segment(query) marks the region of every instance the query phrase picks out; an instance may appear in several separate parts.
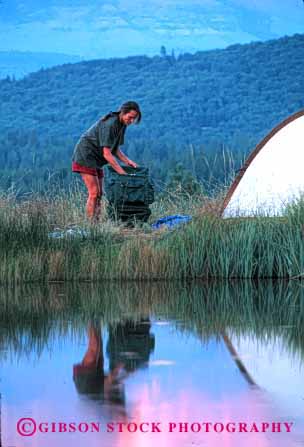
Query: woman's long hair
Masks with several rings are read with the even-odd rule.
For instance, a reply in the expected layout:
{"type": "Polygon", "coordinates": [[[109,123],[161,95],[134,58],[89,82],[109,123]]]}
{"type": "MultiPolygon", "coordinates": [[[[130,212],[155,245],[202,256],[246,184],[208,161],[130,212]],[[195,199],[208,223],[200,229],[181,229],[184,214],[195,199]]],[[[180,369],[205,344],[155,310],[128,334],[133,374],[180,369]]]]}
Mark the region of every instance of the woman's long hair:
{"type": "Polygon", "coordinates": [[[130,112],[131,111],[135,111],[137,112],[137,116],[135,121],[137,125],[141,120],[142,114],[139,105],[134,101],[128,101],[124,103],[123,103],[118,111],[109,113],[103,117],[102,116],[102,121],[105,121],[111,117],[119,114],[122,113],[123,115],[130,112]]]}

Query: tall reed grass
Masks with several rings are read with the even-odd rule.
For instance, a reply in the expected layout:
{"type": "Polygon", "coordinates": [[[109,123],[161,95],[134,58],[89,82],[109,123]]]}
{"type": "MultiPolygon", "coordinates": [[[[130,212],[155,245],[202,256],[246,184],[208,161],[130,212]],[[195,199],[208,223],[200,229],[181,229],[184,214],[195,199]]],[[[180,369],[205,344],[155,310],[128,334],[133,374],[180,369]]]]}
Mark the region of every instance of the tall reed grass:
{"type": "Polygon", "coordinates": [[[143,228],[136,227],[132,230],[127,230],[121,225],[107,221],[105,214],[100,224],[91,227],[83,218],[85,198],[80,191],[76,190],[47,199],[36,197],[19,202],[10,196],[2,195],[0,199],[0,283],[13,283],[46,281],[99,281],[108,279],[113,280],[167,280],[204,278],[301,278],[304,274],[304,201],[288,208],[283,219],[266,217],[223,219],[217,216],[212,210],[217,208],[217,200],[211,201],[201,195],[187,200],[186,196],[164,199],[153,205],[152,219],[177,212],[182,213],[192,213],[193,219],[191,223],[171,231],[165,229],[153,232],[147,223],[143,228]],[[86,231],[86,236],[57,238],[50,237],[50,233],[56,228],[63,230],[76,224],[86,231]]]}

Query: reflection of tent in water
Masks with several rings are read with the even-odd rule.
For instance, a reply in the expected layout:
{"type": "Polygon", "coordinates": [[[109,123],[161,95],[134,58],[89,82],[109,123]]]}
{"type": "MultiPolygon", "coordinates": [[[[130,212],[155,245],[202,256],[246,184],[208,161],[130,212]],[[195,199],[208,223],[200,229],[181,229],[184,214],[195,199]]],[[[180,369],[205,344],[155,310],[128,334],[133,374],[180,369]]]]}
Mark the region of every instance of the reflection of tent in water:
{"type": "Polygon", "coordinates": [[[269,339],[267,344],[261,343],[251,337],[233,337],[229,340],[229,344],[234,347],[235,354],[234,359],[239,360],[246,374],[250,373],[250,378],[256,386],[266,391],[269,397],[271,395],[276,404],[285,409],[286,413],[292,412],[294,417],[302,417],[304,410],[304,403],[303,399],[304,393],[304,384],[303,380],[304,366],[304,362],[300,355],[293,354],[280,337],[269,339]]]}
{"type": "Polygon", "coordinates": [[[288,203],[299,199],[304,190],[303,164],[304,160],[304,111],[300,111],[290,117],[274,128],[252,152],[227,193],[222,209],[224,217],[248,216],[257,214],[268,215],[281,215],[288,203]]]}
{"type": "MultiPolygon", "coordinates": [[[[128,396],[133,405],[129,406],[134,421],[161,421],[162,433],[157,435],[157,443],[159,447],[174,445],[178,447],[195,444],[201,446],[216,447],[220,446],[231,447],[249,446],[272,447],[296,446],[293,433],[288,433],[284,422],[290,423],[295,413],[286,411],[286,407],[277,404],[263,384],[255,383],[254,368],[247,366],[248,354],[243,350],[239,356],[239,348],[243,337],[230,336],[222,332],[222,338],[214,337],[199,344],[199,334],[192,338],[188,333],[184,340],[179,332],[171,341],[167,355],[174,365],[156,369],[154,373],[152,367],[153,378],[151,382],[140,378],[134,387],[129,388],[128,396]],[[206,433],[204,428],[196,429],[200,424],[208,421],[211,425],[225,425],[232,422],[237,431],[240,423],[246,427],[241,433],[232,433],[226,430],[218,433],[212,428],[206,433]],[[276,427],[272,428],[271,423],[276,423],[276,427]],[[192,424],[196,427],[192,433],[192,424]],[[165,429],[172,426],[172,431],[165,429]]],[[[130,436],[127,432],[119,433],[114,447],[144,446],[153,447],[156,437],[155,433],[141,433],[137,431],[130,436]]],[[[265,372],[269,381],[273,375],[270,362],[265,372]]],[[[282,375],[289,379],[288,371],[282,371],[282,375]]],[[[269,351],[273,347],[266,344],[265,350],[269,351]]],[[[255,337],[250,337],[253,345],[255,337]]],[[[286,389],[290,388],[287,382],[286,389]]]]}

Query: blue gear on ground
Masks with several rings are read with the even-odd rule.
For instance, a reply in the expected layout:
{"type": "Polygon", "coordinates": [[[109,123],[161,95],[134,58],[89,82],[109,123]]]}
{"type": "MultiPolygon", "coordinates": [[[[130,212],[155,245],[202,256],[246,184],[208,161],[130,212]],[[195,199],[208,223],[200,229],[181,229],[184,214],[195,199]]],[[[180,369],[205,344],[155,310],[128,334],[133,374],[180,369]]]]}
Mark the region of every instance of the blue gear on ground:
{"type": "Polygon", "coordinates": [[[158,229],[164,226],[165,226],[170,229],[171,229],[177,226],[188,222],[192,220],[192,216],[188,215],[173,215],[171,216],[167,216],[159,219],[150,226],[154,229],[158,229]]]}

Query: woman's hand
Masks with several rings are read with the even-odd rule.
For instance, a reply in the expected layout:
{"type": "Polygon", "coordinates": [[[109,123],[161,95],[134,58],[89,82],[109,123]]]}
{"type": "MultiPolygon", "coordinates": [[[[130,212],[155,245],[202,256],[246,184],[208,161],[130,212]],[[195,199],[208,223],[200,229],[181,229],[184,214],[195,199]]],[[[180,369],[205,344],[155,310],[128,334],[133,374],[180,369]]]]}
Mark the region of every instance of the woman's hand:
{"type": "Polygon", "coordinates": [[[110,148],[106,147],[104,147],[103,150],[103,155],[106,160],[117,173],[121,175],[127,175],[127,173],[119,164],[113,156],[113,155],[110,148]]]}
{"type": "Polygon", "coordinates": [[[136,163],[130,160],[129,160],[128,164],[130,167],[137,168],[138,166],[136,163]]]}
{"type": "Polygon", "coordinates": [[[126,165],[137,169],[138,165],[127,157],[126,156],[120,149],[117,149],[115,156],[121,161],[126,164],[126,165]]]}

